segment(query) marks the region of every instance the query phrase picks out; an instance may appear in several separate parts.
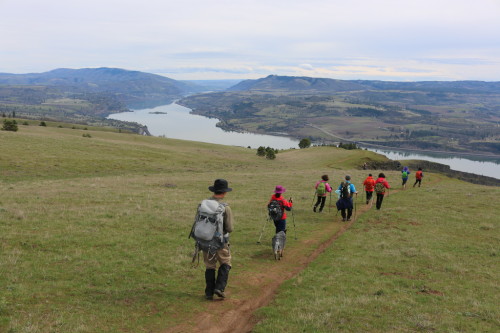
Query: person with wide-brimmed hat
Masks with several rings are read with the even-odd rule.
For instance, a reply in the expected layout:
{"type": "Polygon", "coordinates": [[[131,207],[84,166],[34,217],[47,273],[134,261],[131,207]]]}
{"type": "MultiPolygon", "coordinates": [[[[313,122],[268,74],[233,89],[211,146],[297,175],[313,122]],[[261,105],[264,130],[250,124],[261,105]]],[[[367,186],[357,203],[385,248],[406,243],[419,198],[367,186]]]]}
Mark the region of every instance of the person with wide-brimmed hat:
{"type": "Polygon", "coordinates": [[[283,231],[286,233],[286,217],[287,219],[286,211],[291,211],[293,204],[291,197],[289,201],[284,198],[282,194],[286,192],[286,190],[282,185],[277,185],[275,188],[274,193],[268,203],[274,202],[272,201],[277,201],[281,207],[282,215],[276,219],[273,219],[274,224],[276,229],[276,233],[283,231]]]}
{"type": "Polygon", "coordinates": [[[206,299],[212,300],[214,294],[221,298],[226,298],[225,289],[227,285],[229,272],[231,268],[231,259],[232,259],[229,247],[229,235],[233,230],[233,215],[231,209],[228,204],[222,201],[228,192],[232,191],[232,188],[228,187],[228,182],[224,179],[216,179],[213,186],[209,186],[208,189],[214,194],[207,200],[214,200],[222,206],[224,207],[223,218],[223,236],[224,242],[223,247],[219,249],[213,255],[207,251],[203,250],[204,263],[206,268],[205,273],[206,286],[205,291],[205,295],[206,299]],[[217,261],[219,264],[219,268],[216,276],[217,261]]]}

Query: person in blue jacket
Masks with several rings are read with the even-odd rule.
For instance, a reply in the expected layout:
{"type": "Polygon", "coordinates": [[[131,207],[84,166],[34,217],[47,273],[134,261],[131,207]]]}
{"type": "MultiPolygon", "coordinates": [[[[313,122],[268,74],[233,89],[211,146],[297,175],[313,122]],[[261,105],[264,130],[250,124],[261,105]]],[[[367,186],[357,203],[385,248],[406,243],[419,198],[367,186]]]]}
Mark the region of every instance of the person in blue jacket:
{"type": "Polygon", "coordinates": [[[346,175],[344,180],[339,186],[337,190],[339,194],[339,199],[336,204],[337,209],[341,211],[342,219],[344,221],[350,221],[354,205],[353,202],[353,196],[358,194],[353,183],[351,183],[351,179],[350,175],[346,175]]]}
{"type": "Polygon", "coordinates": [[[406,184],[408,180],[409,174],[410,176],[410,171],[408,167],[406,165],[402,170],[402,186],[404,190],[406,188],[406,184]]]}

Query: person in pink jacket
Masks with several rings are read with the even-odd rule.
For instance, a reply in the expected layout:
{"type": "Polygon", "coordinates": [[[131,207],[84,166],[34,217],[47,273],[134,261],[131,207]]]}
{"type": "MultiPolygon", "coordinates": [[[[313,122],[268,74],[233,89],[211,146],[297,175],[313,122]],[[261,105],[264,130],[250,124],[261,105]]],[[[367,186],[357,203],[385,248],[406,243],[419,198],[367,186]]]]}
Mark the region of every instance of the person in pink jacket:
{"type": "Polygon", "coordinates": [[[324,207],[326,200],[327,194],[332,192],[332,188],[327,182],[329,179],[328,175],[323,175],[321,180],[316,183],[315,185],[315,189],[316,189],[315,193],[317,196],[317,201],[315,205],[314,206],[313,211],[316,212],[317,210],[318,205],[319,207],[319,212],[321,213],[324,207]]]}
{"type": "Polygon", "coordinates": [[[376,205],[376,210],[380,210],[382,203],[383,200],[386,193],[386,189],[389,189],[390,187],[386,179],[385,180],[385,175],[384,173],[380,173],[375,183],[375,191],[377,196],[376,205]]]}

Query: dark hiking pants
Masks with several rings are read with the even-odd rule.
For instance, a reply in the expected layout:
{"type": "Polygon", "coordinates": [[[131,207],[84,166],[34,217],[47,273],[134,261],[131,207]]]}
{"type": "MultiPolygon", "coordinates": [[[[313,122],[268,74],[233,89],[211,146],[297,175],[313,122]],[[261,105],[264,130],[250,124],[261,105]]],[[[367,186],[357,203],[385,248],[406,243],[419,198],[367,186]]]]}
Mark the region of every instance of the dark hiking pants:
{"type": "Polygon", "coordinates": [[[377,193],[377,195],[376,208],[379,209],[381,208],[382,202],[384,198],[384,194],[380,193],[377,193]]]}
{"type": "Polygon", "coordinates": [[[342,218],[346,219],[350,219],[352,215],[353,209],[351,208],[347,209],[341,209],[341,214],[342,218]]]}
{"type": "Polygon", "coordinates": [[[366,203],[368,204],[370,200],[371,200],[373,195],[373,191],[366,191],[366,203]]]}
{"type": "Polygon", "coordinates": [[[318,195],[316,204],[314,206],[315,210],[319,205],[319,211],[320,213],[323,209],[326,201],[326,196],[319,196],[318,195]]]}

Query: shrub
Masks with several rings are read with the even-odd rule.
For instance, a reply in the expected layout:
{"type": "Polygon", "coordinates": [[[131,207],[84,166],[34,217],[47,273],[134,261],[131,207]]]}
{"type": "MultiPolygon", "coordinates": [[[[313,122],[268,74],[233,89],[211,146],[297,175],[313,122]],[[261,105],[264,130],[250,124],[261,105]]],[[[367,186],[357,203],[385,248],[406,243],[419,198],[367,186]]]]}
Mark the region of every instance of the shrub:
{"type": "Polygon", "coordinates": [[[299,148],[303,149],[304,148],[309,148],[311,145],[311,140],[308,138],[304,138],[300,140],[299,145],[298,143],[299,148]]]}
{"type": "Polygon", "coordinates": [[[3,124],[2,130],[9,131],[18,131],[18,126],[16,121],[14,120],[10,120],[4,119],[3,124]]]}
{"type": "Polygon", "coordinates": [[[40,126],[46,127],[47,126],[45,122],[46,121],[41,121],[39,125],[40,126]]]}
{"type": "Polygon", "coordinates": [[[266,151],[265,147],[261,146],[259,147],[258,147],[257,151],[257,155],[260,156],[264,156],[266,155],[266,151]]]}
{"type": "Polygon", "coordinates": [[[273,149],[268,149],[270,150],[266,150],[266,157],[267,159],[271,159],[272,160],[276,158],[275,150],[273,149]]]}

